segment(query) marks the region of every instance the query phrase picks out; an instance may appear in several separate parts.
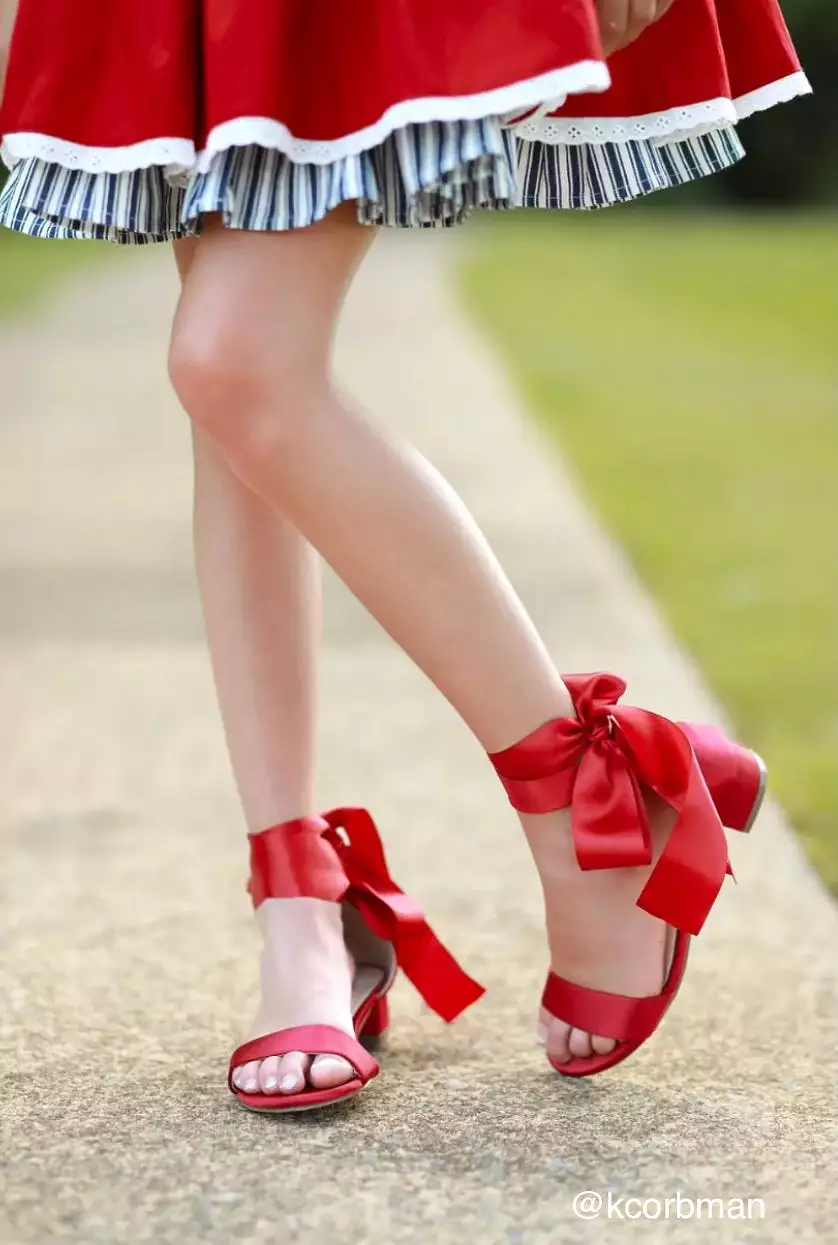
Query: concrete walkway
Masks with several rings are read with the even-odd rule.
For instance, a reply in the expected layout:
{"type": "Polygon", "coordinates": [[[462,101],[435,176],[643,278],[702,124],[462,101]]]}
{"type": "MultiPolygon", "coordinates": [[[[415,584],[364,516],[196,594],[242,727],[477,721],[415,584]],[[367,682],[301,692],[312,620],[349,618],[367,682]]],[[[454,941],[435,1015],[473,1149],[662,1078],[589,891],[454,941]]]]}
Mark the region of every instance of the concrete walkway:
{"type": "MultiPolygon", "coordinates": [[[[330,581],[323,666],[322,803],[367,802],[386,834],[395,874],[424,904],[437,928],[490,990],[486,1000],[449,1031],[401,984],[383,1077],[352,1106],[282,1121],[241,1113],[224,1090],[225,1060],[252,1006],[257,948],[244,889],[245,852],[206,661],[190,560],[190,474],[187,426],[167,388],[163,352],[175,285],[167,255],[125,254],[70,291],[43,321],[0,335],[0,728],[2,1147],[0,1238],[6,1245],[275,1242],[311,1245],[474,1242],[483,1245],[682,1241],[818,1242],[833,1238],[838,1192],[827,1171],[838,1149],[838,914],[807,869],[777,809],[769,807],[750,842],[733,843],[736,875],[700,941],[683,995],[657,1040],[622,1070],[590,1083],[567,1084],[551,1073],[530,1036],[545,961],[537,888],[523,841],[481,754],[450,710],[340,586],[330,581]],[[581,1222],[571,1204],[586,1189],[619,1198],[764,1198],[765,1219],[724,1222],[692,1219],[581,1222]]],[[[716,707],[614,548],[590,520],[574,483],[524,420],[494,357],[461,318],[445,285],[453,240],[389,236],[378,244],[348,315],[341,350],[345,380],[436,460],[477,514],[565,669],[614,668],[630,676],[633,700],[682,717],[719,718],[716,707]]]]}

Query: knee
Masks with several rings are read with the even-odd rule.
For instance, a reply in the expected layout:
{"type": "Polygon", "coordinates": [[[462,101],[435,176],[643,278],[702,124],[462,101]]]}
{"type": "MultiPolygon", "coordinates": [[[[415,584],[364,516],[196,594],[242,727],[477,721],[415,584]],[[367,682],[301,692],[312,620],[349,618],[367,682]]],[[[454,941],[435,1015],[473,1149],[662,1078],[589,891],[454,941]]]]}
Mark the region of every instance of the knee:
{"type": "Polygon", "coordinates": [[[177,395],[193,423],[202,429],[232,457],[242,459],[280,442],[290,451],[311,424],[307,417],[321,387],[316,369],[304,366],[300,355],[279,343],[267,350],[245,324],[223,317],[212,322],[180,321],[173,332],[168,361],[170,378],[177,395]]]}

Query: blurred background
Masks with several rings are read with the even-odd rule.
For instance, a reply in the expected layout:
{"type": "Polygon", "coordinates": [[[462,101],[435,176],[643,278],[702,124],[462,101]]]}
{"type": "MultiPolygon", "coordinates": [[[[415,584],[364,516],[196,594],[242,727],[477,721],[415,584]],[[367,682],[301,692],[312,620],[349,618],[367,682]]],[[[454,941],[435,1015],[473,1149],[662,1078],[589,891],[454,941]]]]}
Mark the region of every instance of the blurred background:
{"type": "MultiPolygon", "coordinates": [[[[627,552],[685,647],[692,652],[741,733],[770,763],[777,791],[825,883],[838,893],[838,589],[835,558],[838,413],[836,406],[836,219],[838,104],[838,9],[826,0],[786,0],[784,11],[815,94],[751,119],[740,127],[749,158],[727,173],[643,203],[591,216],[528,214],[476,222],[462,251],[461,295],[486,333],[493,336],[532,412],[574,465],[595,508],[627,552]]],[[[30,316],[64,276],[115,259],[108,247],[39,243],[0,233],[0,337],[30,316]]],[[[0,0],[0,59],[10,25],[13,0],[0,0]]]]}

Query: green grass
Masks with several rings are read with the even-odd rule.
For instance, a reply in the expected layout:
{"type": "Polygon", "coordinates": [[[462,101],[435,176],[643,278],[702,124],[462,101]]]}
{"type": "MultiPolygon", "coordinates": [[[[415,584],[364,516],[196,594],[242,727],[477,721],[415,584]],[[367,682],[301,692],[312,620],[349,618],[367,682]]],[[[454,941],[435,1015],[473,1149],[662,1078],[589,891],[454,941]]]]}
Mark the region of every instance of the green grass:
{"type": "Polygon", "coordinates": [[[80,241],[49,241],[30,238],[0,227],[0,321],[30,310],[67,275],[92,262],[100,262],[97,258],[112,251],[106,244],[80,241]]]}
{"type": "Polygon", "coordinates": [[[827,884],[838,893],[838,579],[836,575],[838,471],[835,220],[827,218],[674,215],[657,211],[632,211],[592,217],[533,218],[487,223],[463,271],[464,296],[506,357],[534,413],[574,462],[595,508],[622,544],[683,642],[692,650],[743,736],[769,761],[774,788],[827,884]]]}

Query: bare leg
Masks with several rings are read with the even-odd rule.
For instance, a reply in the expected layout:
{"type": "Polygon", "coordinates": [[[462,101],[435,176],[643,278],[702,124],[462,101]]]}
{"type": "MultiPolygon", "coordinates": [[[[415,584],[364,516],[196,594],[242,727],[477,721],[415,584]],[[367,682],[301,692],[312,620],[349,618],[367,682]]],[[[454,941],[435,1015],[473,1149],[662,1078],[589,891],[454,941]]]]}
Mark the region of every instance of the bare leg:
{"type": "MultiPolygon", "coordinates": [[[[370,234],[355,223],[353,210],[344,210],[305,232],[274,235],[232,234],[210,223],[202,238],[176,317],[171,359],[172,380],[188,412],[221,447],[235,472],[268,503],[286,515],[447,697],[488,752],[506,748],[550,718],[572,715],[570,696],[524,610],[479,531],[450,487],[416,452],[393,439],[335,393],[330,368],[332,337],[345,292],[369,244],[370,234]]],[[[522,819],[544,887],[553,968],[581,984],[636,995],[658,992],[662,976],[665,927],[634,906],[644,870],[609,871],[608,875],[582,874],[571,849],[566,812],[522,819]]],[[[556,1025],[549,1035],[550,1050],[559,1058],[609,1050],[614,1043],[556,1025]]]]}
{"type": "MultiPolygon", "coordinates": [[[[320,564],[318,555],[285,518],[277,514],[241,482],[215,444],[197,425],[194,429],[195,498],[194,523],[196,565],[216,685],[234,774],[250,831],[316,812],[314,784],[316,653],[320,627],[320,564]]],[[[350,997],[352,969],[344,943],[339,904],[301,898],[267,900],[257,914],[264,939],[261,1000],[246,1039],[301,1023],[328,1023],[353,1033],[350,997]]],[[[276,1092],[277,1083],[291,1094],[303,1088],[310,1067],[303,1052],[247,1065],[236,1072],[236,1084],[276,1092]]],[[[308,1078],[320,1088],[340,1084],[355,1074],[343,1059],[321,1056],[315,1059],[308,1078]]],[[[176,259],[184,280],[194,257],[197,242],[191,240],[177,245],[176,259]]]]}

